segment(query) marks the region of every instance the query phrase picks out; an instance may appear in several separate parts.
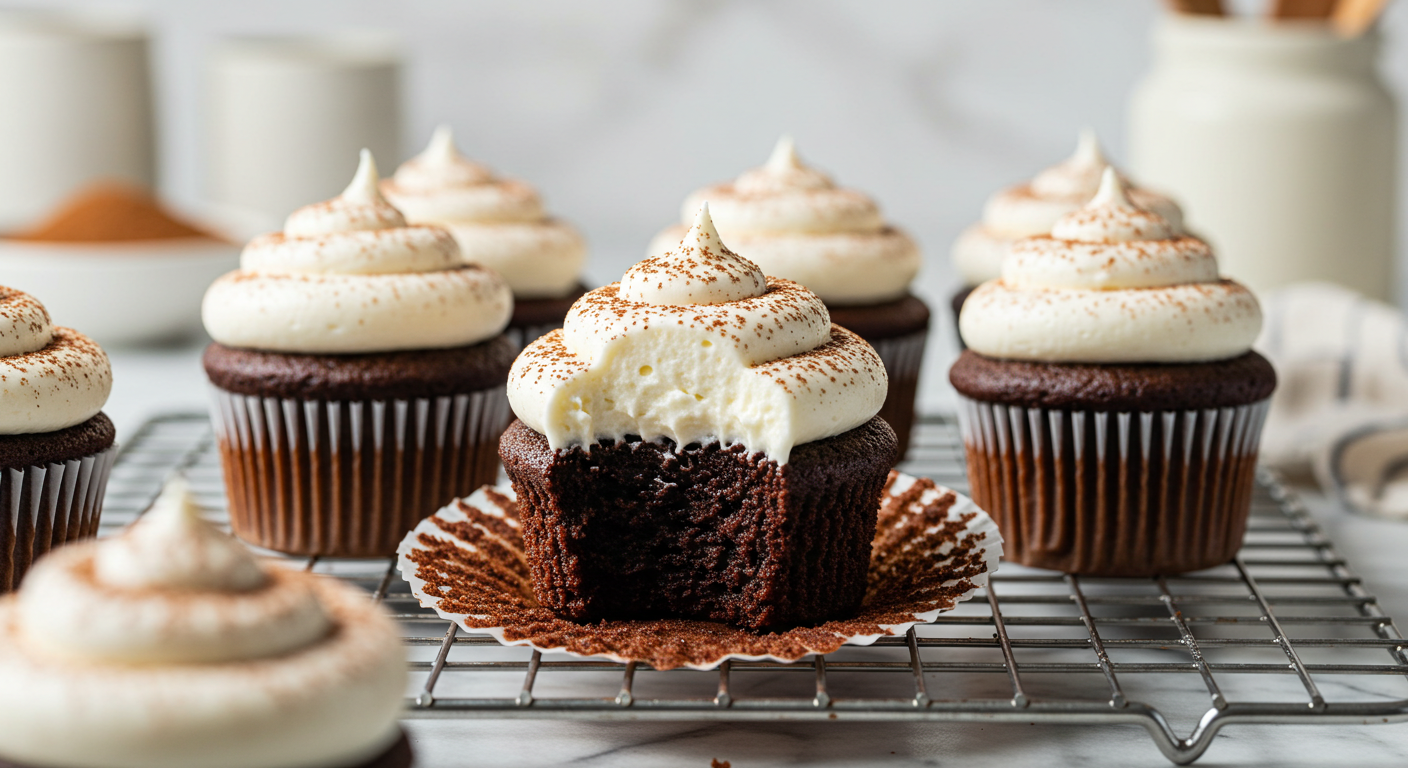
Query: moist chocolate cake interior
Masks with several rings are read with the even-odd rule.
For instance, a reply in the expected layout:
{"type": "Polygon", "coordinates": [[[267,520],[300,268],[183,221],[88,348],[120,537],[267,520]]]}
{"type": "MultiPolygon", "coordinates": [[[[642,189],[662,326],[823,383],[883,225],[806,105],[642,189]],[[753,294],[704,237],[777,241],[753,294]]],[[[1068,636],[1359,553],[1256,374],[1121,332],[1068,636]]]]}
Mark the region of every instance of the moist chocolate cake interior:
{"type": "Polygon", "coordinates": [[[785,465],[735,446],[690,444],[677,451],[672,443],[633,439],[554,451],[545,437],[516,420],[501,440],[501,456],[520,500],[525,545],[538,601],[569,619],[690,617],[723,621],[750,628],[773,628],[845,616],[856,609],[863,597],[880,493],[897,447],[894,433],[883,420],[876,418],[841,435],[797,446],[785,465]]]}

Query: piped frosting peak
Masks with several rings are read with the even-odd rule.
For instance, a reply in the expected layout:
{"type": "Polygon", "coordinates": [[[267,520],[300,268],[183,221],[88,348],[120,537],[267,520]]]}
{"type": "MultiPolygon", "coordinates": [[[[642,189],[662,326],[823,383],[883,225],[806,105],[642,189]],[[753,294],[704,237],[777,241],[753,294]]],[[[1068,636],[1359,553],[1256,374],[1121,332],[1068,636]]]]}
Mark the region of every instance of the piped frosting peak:
{"type": "Polygon", "coordinates": [[[738,177],[733,188],[742,193],[768,194],[792,190],[812,190],[833,188],[834,184],[828,176],[808,166],[801,160],[791,136],[783,135],[778,141],[764,166],[747,171],[738,177]]]}
{"type": "Polygon", "coordinates": [[[766,277],[758,266],[735,253],[722,243],[705,202],[700,208],[693,223],[677,246],[661,255],[645,259],[629,269],[622,278],[620,293],[622,299],[656,305],[671,305],[720,304],[763,295],[767,290],[766,277]]]}
{"type": "Polygon", "coordinates": [[[1123,242],[1167,239],[1176,235],[1176,231],[1164,217],[1133,203],[1127,193],[1126,182],[1108,165],[1103,172],[1097,193],[1086,206],[1057,220],[1052,230],[1052,237],[1061,240],[1088,242],[1123,242]]]}
{"type": "Polygon", "coordinates": [[[495,176],[490,169],[465,157],[455,144],[452,130],[449,125],[443,124],[436,128],[428,145],[422,152],[400,166],[392,178],[397,186],[404,189],[423,191],[486,184],[495,181],[495,176]]]}
{"type": "Polygon", "coordinates": [[[1031,182],[1031,191],[1042,197],[1065,197],[1088,198],[1097,187],[1104,172],[1110,165],[1101,148],[1095,133],[1089,127],[1080,131],[1075,152],[1067,159],[1039,173],[1031,182]]]}
{"type": "Polygon", "coordinates": [[[407,223],[402,214],[383,197],[378,188],[380,179],[374,159],[370,151],[364,148],[361,152],[358,168],[351,182],[340,195],[330,200],[303,207],[289,216],[284,226],[284,234],[293,237],[305,237],[363,230],[377,230],[407,227],[407,223]]]}
{"type": "Polygon", "coordinates": [[[96,581],[112,587],[131,590],[156,589],[179,591],[250,591],[264,586],[269,580],[248,549],[204,520],[186,479],[177,475],[169,480],[149,510],[121,535],[111,539],[96,551],[93,562],[96,581]]]}

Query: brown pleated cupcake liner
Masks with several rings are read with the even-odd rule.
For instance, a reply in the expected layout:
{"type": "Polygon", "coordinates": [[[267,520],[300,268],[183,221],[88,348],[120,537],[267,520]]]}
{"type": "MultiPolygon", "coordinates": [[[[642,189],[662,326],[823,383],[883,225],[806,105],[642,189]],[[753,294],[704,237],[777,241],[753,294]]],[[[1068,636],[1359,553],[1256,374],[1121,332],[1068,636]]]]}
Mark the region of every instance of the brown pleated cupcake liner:
{"type": "Polygon", "coordinates": [[[770,632],[748,630],[720,622],[688,619],[604,620],[578,623],[559,616],[537,602],[525,550],[516,497],[511,486],[485,487],[443,508],[419,523],[398,547],[398,567],[419,602],[468,633],[488,634],[501,644],[625,662],[642,662],[660,670],[681,667],[708,671],[729,660],[794,662],[811,653],[829,653],[845,645],[870,645],[882,637],[903,636],[913,625],[927,623],[974,596],[996,570],[1005,544],[992,519],[966,497],[926,479],[891,471],[881,494],[864,599],[856,612],[812,625],[770,632]]]}
{"type": "Polygon", "coordinates": [[[34,561],[54,548],[69,542],[94,537],[97,532],[106,487],[118,449],[114,445],[104,450],[81,458],[24,468],[0,469],[0,593],[15,589],[34,561]]]}
{"type": "Polygon", "coordinates": [[[924,351],[929,331],[924,330],[912,334],[871,342],[884,364],[889,382],[886,400],[878,415],[888,423],[896,433],[898,449],[897,463],[904,459],[908,449],[915,419],[918,386],[924,351]]]}
{"type": "Polygon", "coordinates": [[[213,418],[223,466],[232,529],[238,537],[257,546],[289,554],[340,557],[390,556],[405,533],[429,512],[483,484],[495,481],[499,470],[498,439],[512,417],[503,386],[488,390],[452,396],[383,401],[319,401],[246,396],[214,388],[213,418]]]}
{"type": "Polygon", "coordinates": [[[1180,573],[1219,565],[1232,559],[1242,544],[1254,486],[1257,447],[1269,400],[1237,407],[1176,411],[1113,413],[1029,408],[977,401],[960,396],[960,418],[973,500],[993,516],[1006,539],[1006,558],[1020,564],[1078,574],[1106,576],[1145,576],[1180,573]]]}

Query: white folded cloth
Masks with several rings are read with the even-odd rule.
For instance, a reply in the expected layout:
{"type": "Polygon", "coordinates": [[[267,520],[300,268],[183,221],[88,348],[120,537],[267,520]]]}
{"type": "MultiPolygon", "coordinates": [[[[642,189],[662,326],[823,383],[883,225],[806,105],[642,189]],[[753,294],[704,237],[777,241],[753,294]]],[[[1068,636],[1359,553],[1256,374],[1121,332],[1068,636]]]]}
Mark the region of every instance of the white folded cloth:
{"type": "Polygon", "coordinates": [[[1328,283],[1304,283],[1283,288],[1261,297],[1267,319],[1256,348],[1274,364],[1279,378],[1262,438],[1261,461],[1268,466],[1290,472],[1313,470],[1325,489],[1361,512],[1408,518],[1408,324],[1400,310],[1328,283]]]}

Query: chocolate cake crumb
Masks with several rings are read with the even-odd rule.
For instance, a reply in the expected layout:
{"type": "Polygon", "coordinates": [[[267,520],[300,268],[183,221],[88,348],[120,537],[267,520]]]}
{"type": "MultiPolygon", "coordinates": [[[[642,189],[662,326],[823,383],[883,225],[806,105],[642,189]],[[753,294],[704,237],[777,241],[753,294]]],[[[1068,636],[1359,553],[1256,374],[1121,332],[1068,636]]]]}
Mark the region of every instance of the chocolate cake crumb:
{"type": "Polygon", "coordinates": [[[601,441],[587,450],[577,446],[554,451],[544,436],[517,421],[503,435],[499,452],[521,502],[523,533],[538,601],[563,616],[579,621],[608,618],[695,618],[719,620],[753,628],[804,623],[850,613],[863,597],[869,543],[873,537],[877,502],[895,453],[896,437],[884,420],[876,418],[842,434],[796,446],[785,465],[736,444],[675,445],[670,439],[601,441]]]}

